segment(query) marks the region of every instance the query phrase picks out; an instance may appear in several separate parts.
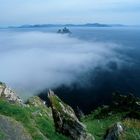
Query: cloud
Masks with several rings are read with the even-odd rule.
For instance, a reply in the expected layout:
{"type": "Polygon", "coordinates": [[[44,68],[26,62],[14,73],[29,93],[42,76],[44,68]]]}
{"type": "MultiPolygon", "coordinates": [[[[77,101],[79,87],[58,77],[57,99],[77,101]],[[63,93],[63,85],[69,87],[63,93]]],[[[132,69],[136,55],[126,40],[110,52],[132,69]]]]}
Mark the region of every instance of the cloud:
{"type": "Polygon", "coordinates": [[[24,97],[30,96],[46,88],[54,88],[59,86],[63,84],[69,85],[74,82],[79,81],[79,77],[82,75],[86,75],[91,69],[93,71],[95,68],[100,67],[107,69],[107,64],[111,61],[116,62],[119,66],[123,62],[120,60],[118,55],[115,50],[120,47],[115,44],[111,43],[93,42],[88,42],[67,36],[68,35],[61,35],[53,33],[33,32],[0,32],[0,66],[1,64],[0,73],[0,80],[6,83],[19,92],[24,97]]]}

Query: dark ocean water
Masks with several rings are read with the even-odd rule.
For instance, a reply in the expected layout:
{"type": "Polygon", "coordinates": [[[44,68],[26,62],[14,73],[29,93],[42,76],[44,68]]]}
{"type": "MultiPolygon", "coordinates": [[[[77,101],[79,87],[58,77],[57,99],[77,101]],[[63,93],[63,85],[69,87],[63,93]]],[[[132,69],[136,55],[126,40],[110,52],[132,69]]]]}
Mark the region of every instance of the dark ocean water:
{"type": "MultiPolygon", "coordinates": [[[[83,111],[87,113],[95,109],[98,105],[107,104],[111,103],[111,96],[113,92],[118,91],[123,94],[132,93],[140,97],[140,28],[133,27],[109,28],[78,28],[70,28],[72,34],[68,37],[81,40],[92,44],[92,42],[110,43],[115,44],[120,48],[115,50],[119,55],[119,59],[127,62],[122,63],[120,68],[118,63],[112,60],[112,56],[108,57],[105,57],[105,59],[102,59],[102,63],[106,62],[106,58],[111,60],[106,64],[109,69],[105,69],[97,65],[98,66],[94,68],[93,72],[91,67],[90,69],[77,77],[80,78],[69,85],[63,84],[52,88],[63,100],[74,107],[79,106],[83,111]],[[78,83],[82,83],[83,87],[78,83]]],[[[11,37],[14,34],[31,32],[55,33],[59,28],[34,28],[32,29],[13,29],[1,30],[0,33],[1,37],[0,42],[0,50],[4,52],[10,49],[12,49],[8,43],[6,38],[2,38],[3,35],[7,36],[10,43],[13,43],[11,37]]],[[[42,89],[42,93],[38,92],[38,94],[42,99],[46,100],[48,86],[47,88],[42,89]]],[[[12,80],[9,82],[4,76],[4,68],[1,75],[3,81],[3,79],[9,84],[16,81],[12,80]]],[[[15,85],[10,84],[16,89],[18,81],[15,85]]],[[[22,44],[22,48],[24,45],[24,41],[23,43],[21,39],[22,44]]],[[[14,43],[13,46],[18,44],[14,43]]],[[[34,35],[32,39],[34,40],[34,35]]],[[[1,52],[1,57],[3,56],[1,52]]],[[[95,63],[93,59],[93,64],[95,63]]],[[[20,77],[17,79],[20,80],[20,77]]],[[[11,66],[12,69],[12,63],[11,66]]]]}

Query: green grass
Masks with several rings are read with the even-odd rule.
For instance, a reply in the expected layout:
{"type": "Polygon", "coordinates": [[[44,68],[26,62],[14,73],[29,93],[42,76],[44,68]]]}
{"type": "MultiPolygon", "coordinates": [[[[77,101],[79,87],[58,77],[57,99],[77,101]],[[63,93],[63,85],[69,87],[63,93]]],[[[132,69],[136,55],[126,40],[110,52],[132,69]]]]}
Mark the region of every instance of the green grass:
{"type": "Polygon", "coordinates": [[[53,124],[52,126],[53,122],[54,121],[50,121],[48,118],[44,117],[36,117],[35,121],[36,121],[37,126],[42,133],[48,138],[51,140],[67,140],[69,139],[55,132],[55,129],[53,124]]]}
{"type": "Polygon", "coordinates": [[[3,130],[0,129],[0,139],[6,138],[5,137],[5,133],[1,131],[3,130]]]}
{"type": "Polygon", "coordinates": [[[96,140],[102,140],[105,134],[107,129],[113,124],[116,122],[120,121],[121,117],[120,119],[120,115],[116,115],[108,117],[107,117],[103,119],[95,119],[91,117],[88,118],[87,116],[87,118],[83,120],[84,124],[88,125],[87,126],[88,131],[94,136],[96,140]]]}
{"type": "MultiPolygon", "coordinates": [[[[51,117],[49,117],[44,106],[36,107],[32,106],[28,107],[22,106],[18,104],[12,104],[2,99],[0,99],[0,114],[3,115],[8,116],[23,124],[24,128],[26,129],[28,133],[30,133],[33,139],[34,140],[44,140],[44,136],[51,140],[67,140],[69,139],[62,135],[55,132],[54,123],[51,117]],[[37,114],[34,112],[39,112],[37,114]]],[[[122,122],[123,125],[125,129],[124,133],[120,138],[120,140],[140,140],[140,120],[132,119],[124,119],[124,116],[129,112],[112,112],[114,113],[108,115],[109,110],[107,109],[109,108],[104,108],[102,111],[102,108],[99,108],[89,115],[85,117],[82,121],[87,127],[88,132],[90,132],[94,136],[96,140],[102,140],[105,134],[107,129],[115,123],[118,122],[122,122]]],[[[4,138],[4,134],[0,129],[0,139],[4,138]]],[[[58,99],[54,99],[54,103],[58,104],[57,103],[58,99]]],[[[48,111],[50,111],[49,108],[48,111]]]]}
{"type": "Polygon", "coordinates": [[[140,140],[140,120],[132,119],[124,119],[124,116],[129,112],[118,112],[111,115],[105,115],[103,112],[103,116],[101,109],[99,109],[97,110],[91,114],[87,116],[82,120],[84,124],[88,125],[87,126],[87,130],[94,136],[96,140],[103,140],[104,137],[108,128],[114,124],[118,122],[121,122],[123,124],[124,128],[124,133],[120,138],[120,140],[140,140]],[[97,116],[100,116],[98,119],[97,116]]]}
{"type": "MultiPolygon", "coordinates": [[[[24,127],[31,135],[33,139],[34,140],[44,140],[44,136],[45,136],[51,140],[54,140],[55,137],[55,140],[66,140],[69,138],[66,138],[63,136],[55,132],[54,124],[53,123],[52,119],[51,119],[46,115],[45,115],[46,113],[43,114],[42,110],[39,111],[44,115],[42,116],[38,115],[34,116],[33,113],[39,110],[39,108],[33,107],[24,107],[17,104],[11,104],[8,102],[4,100],[0,99],[0,114],[3,115],[8,116],[13,118],[17,121],[22,123],[24,127]]],[[[0,132],[0,136],[2,137],[2,135],[0,132]]]]}

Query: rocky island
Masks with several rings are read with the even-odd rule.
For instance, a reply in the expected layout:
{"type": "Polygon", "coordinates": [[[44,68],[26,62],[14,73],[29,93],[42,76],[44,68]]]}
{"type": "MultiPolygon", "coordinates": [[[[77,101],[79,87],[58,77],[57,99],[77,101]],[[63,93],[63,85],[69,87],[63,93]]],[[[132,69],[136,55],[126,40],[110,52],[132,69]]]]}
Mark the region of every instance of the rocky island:
{"type": "Polygon", "coordinates": [[[64,29],[60,29],[56,32],[58,33],[63,34],[71,34],[71,31],[66,27],[62,28],[64,29]]]}

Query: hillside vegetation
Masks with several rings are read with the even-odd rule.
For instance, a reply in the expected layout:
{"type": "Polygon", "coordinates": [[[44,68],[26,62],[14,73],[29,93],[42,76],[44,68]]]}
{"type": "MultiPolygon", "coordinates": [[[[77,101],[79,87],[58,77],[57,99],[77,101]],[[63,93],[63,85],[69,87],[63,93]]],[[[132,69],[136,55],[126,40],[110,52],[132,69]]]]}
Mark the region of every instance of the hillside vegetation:
{"type": "Polygon", "coordinates": [[[50,101],[52,101],[51,107],[48,107],[40,98],[36,96],[32,97],[25,103],[22,102],[17,95],[4,84],[2,82],[0,85],[0,140],[60,140],[71,140],[69,139],[79,140],[91,140],[140,140],[140,110],[139,112],[140,106],[140,99],[131,95],[125,96],[117,94],[113,94],[113,103],[109,106],[103,106],[99,107],[90,114],[86,116],[81,116],[81,123],[76,116],[72,108],[66,104],[54,94],[49,95],[50,101]]]}

